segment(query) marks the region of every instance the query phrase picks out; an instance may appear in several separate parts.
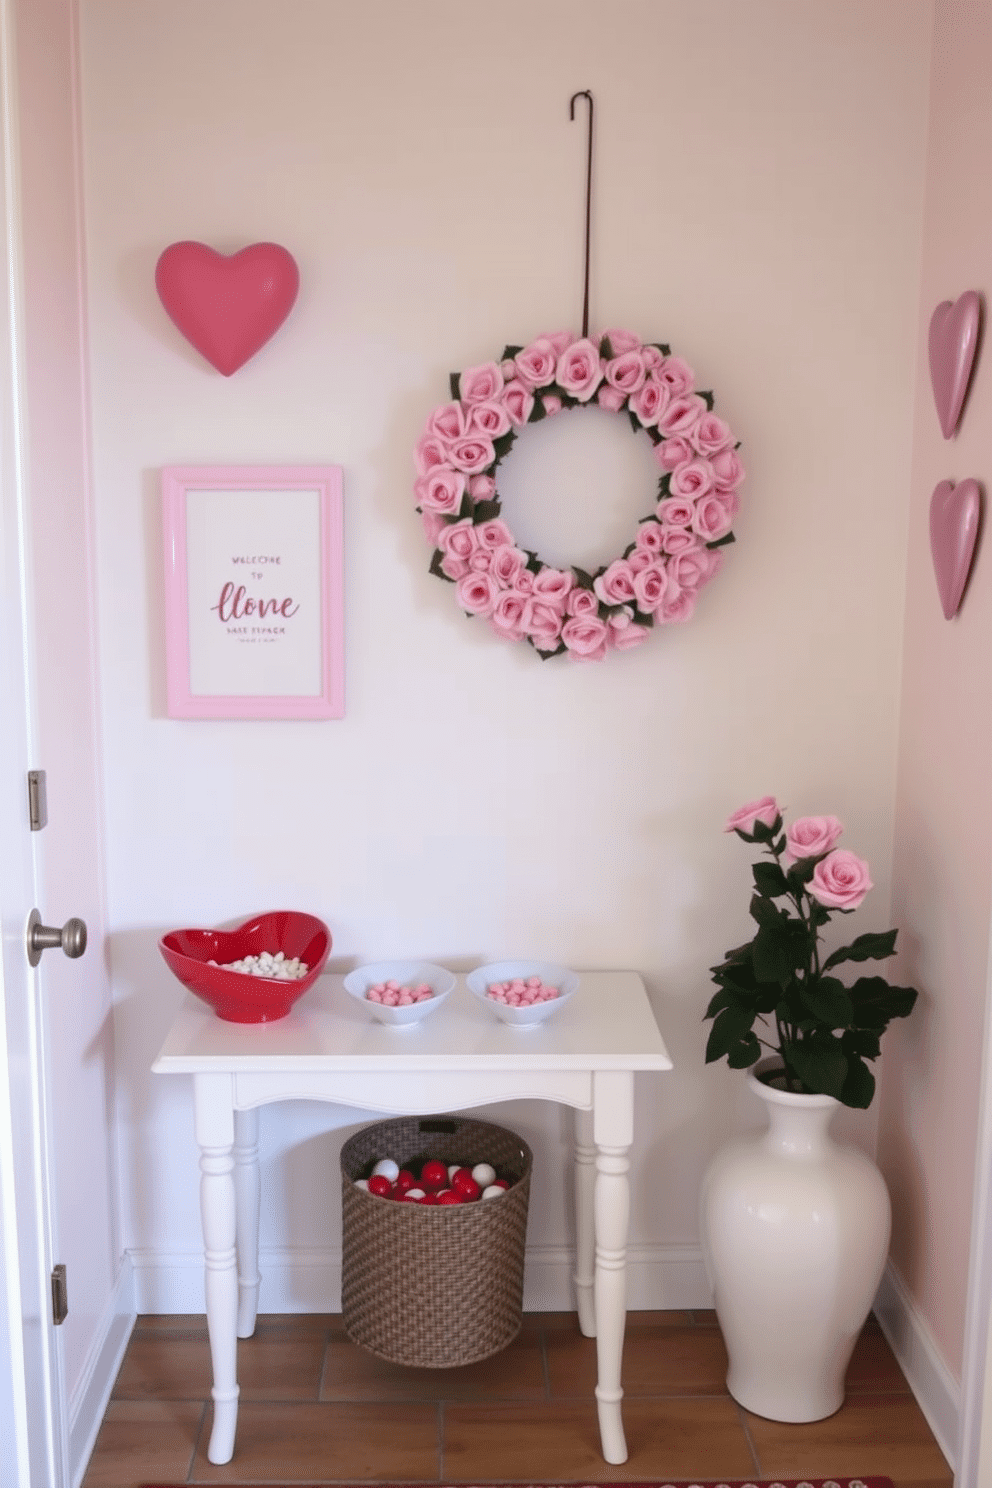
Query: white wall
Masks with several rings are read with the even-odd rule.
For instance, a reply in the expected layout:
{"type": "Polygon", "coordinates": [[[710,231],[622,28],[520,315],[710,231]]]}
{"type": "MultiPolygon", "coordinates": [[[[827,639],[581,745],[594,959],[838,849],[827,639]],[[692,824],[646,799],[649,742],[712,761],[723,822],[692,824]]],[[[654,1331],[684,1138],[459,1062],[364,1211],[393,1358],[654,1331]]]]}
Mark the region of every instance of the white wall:
{"type": "MultiPolygon", "coordinates": [[[[633,967],[644,973],[676,1071],[640,1085],[631,1238],[657,1263],[652,1303],[685,1306],[702,1273],[660,1263],[695,1253],[698,1178],[714,1146],[751,1114],[739,1075],[703,1065],[708,966],[747,932],[748,853],[720,829],[739,802],[771,790],[795,812],[831,811],[847,822],[846,844],[871,860],[876,887],[860,928],[887,927],[930,31],[926,0],[698,3],[507,0],[498,13],[441,0],[415,6],[293,0],[83,0],[83,92],[112,944],[129,1246],[152,1267],[194,1256],[199,1242],[189,1090],[147,1072],[182,994],[155,951],[161,932],[289,905],[318,912],[334,931],[334,966],[401,951],[463,965],[494,955],[540,953],[580,967],[633,967]],[[749,476],[734,549],[692,621],[598,667],[540,660],[465,619],[434,577],[411,497],[412,448],[428,411],[447,397],[447,372],[496,356],[504,345],[580,320],[584,126],[568,123],[568,96],[588,86],[598,106],[592,322],[667,340],[694,365],[742,441],[749,476]],[[345,468],[347,713],[329,724],[180,723],[165,718],[158,469],[166,463],[338,462],[345,468]],[[188,237],[229,252],[260,238],[284,243],[301,265],[301,299],[278,338],[227,381],[179,339],[156,299],[152,271],[163,247],[188,237]]],[[[312,1251],[335,1244],[335,1151],[320,1110],[266,1111],[262,1145],[274,1203],[263,1214],[263,1246],[312,1251]]],[[[539,1149],[532,1245],[554,1247],[567,1239],[558,1113],[522,1106],[512,1118],[539,1149]]],[[[570,487],[526,487],[552,531],[564,528],[570,487]]],[[[871,1115],[848,1122],[861,1142],[873,1141],[871,1115]]],[[[566,417],[552,428],[566,458],[566,417]]]]}

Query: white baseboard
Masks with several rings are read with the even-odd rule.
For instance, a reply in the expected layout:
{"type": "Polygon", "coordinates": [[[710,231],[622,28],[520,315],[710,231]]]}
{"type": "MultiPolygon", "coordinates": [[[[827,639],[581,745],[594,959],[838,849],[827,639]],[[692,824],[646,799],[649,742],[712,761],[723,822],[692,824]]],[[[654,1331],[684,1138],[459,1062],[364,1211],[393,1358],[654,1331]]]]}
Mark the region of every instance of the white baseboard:
{"type": "Polygon", "coordinates": [[[921,1409],[951,1469],[956,1469],[961,1415],[961,1389],[941,1355],[927,1325],[897,1271],[890,1261],[887,1266],[875,1300],[874,1312],[921,1409]]]}
{"type": "MultiPolygon", "coordinates": [[[[258,1310],[267,1313],[340,1312],[341,1249],[303,1250],[273,1248],[261,1252],[258,1263],[262,1278],[258,1310]]],[[[708,1308],[713,1304],[698,1245],[636,1245],[629,1246],[627,1272],[628,1306],[632,1310],[708,1308]]],[[[129,1254],[133,1269],[135,1306],[138,1313],[200,1313],[204,1312],[203,1261],[201,1253],[168,1253],[151,1250],[133,1250],[129,1254]]],[[[574,1251],[568,1246],[541,1246],[528,1249],[525,1264],[524,1307],[526,1311],[569,1311],[575,1306],[573,1285],[574,1251]]]]}
{"type": "Polygon", "coordinates": [[[68,1403],[69,1429],[70,1480],[73,1488],[80,1488],[136,1318],[134,1277],[130,1257],[125,1255],[114,1288],[97,1332],[84,1369],[68,1403]]]}

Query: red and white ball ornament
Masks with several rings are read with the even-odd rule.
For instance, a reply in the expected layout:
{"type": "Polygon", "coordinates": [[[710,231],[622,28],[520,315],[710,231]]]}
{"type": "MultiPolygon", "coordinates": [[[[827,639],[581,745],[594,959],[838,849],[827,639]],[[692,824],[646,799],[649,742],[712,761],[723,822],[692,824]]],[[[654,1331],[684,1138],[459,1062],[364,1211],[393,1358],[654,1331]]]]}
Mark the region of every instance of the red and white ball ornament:
{"type": "Polygon", "coordinates": [[[451,374],[452,400],[434,409],[415,448],[417,508],[434,551],[429,571],[456,585],[457,598],[465,613],[485,618],[503,639],[528,641],[543,658],[566,653],[579,660],[602,660],[609,652],[638,646],[654,625],[685,621],[691,616],[700,590],[714,577],[722,562],[721,548],[734,540],[731,530],[744,471],[737,454],[739,443],[727,424],[714,413],[712,392],[696,392],[694,370],[662,343],[644,343],[632,332],[615,328],[590,339],[563,332],[540,336],[527,347],[506,346],[500,359],[451,374]],[[594,406],[629,417],[632,428],[649,436],[660,472],[654,503],[623,553],[591,574],[577,566],[558,570],[518,544],[502,517],[495,472],[524,426],[575,407],[594,406]]]}
{"type": "Polygon", "coordinates": [[[499,1197],[511,1186],[511,1180],[499,1176],[492,1164],[481,1162],[470,1167],[466,1164],[446,1164],[438,1159],[428,1159],[421,1166],[419,1178],[411,1168],[401,1167],[394,1159],[384,1158],[374,1164],[369,1177],[356,1179],[354,1185],[378,1197],[405,1202],[445,1206],[477,1202],[499,1197]]]}

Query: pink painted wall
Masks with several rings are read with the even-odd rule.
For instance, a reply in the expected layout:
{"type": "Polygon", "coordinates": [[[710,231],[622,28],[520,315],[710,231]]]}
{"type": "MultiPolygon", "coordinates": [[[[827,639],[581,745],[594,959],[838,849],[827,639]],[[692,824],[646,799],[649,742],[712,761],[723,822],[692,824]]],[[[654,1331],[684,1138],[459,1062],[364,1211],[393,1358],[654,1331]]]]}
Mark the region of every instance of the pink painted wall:
{"type": "Polygon", "coordinates": [[[903,933],[900,977],[919,987],[922,999],[912,1019],[893,1028],[888,1040],[879,1115],[879,1158],[892,1192],[894,1211],[892,1259],[947,1365],[960,1378],[968,1270],[969,1234],[987,987],[992,864],[992,549],[981,542],[961,611],[950,623],[942,616],[929,550],[928,508],[936,482],[976,477],[992,496],[992,353],[986,344],[956,438],[943,440],[934,408],[927,361],[927,330],[935,304],[975,287],[988,295],[992,217],[992,95],[992,10],[979,0],[939,0],[936,6],[915,401],[899,761],[894,834],[893,921],[903,933]]]}

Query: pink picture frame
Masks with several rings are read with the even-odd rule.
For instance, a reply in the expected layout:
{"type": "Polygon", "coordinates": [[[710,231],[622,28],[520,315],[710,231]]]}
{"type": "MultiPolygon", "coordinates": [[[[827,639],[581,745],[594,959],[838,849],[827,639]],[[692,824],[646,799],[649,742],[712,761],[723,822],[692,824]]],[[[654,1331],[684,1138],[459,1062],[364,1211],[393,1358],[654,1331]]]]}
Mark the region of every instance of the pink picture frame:
{"type": "Polygon", "coordinates": [[[343,642],[343,484],[340,466],[170,466],[161,470],[165,554],[165,602],[168,717],[190,719],[331,719],[344,715],[343,642]]]}

